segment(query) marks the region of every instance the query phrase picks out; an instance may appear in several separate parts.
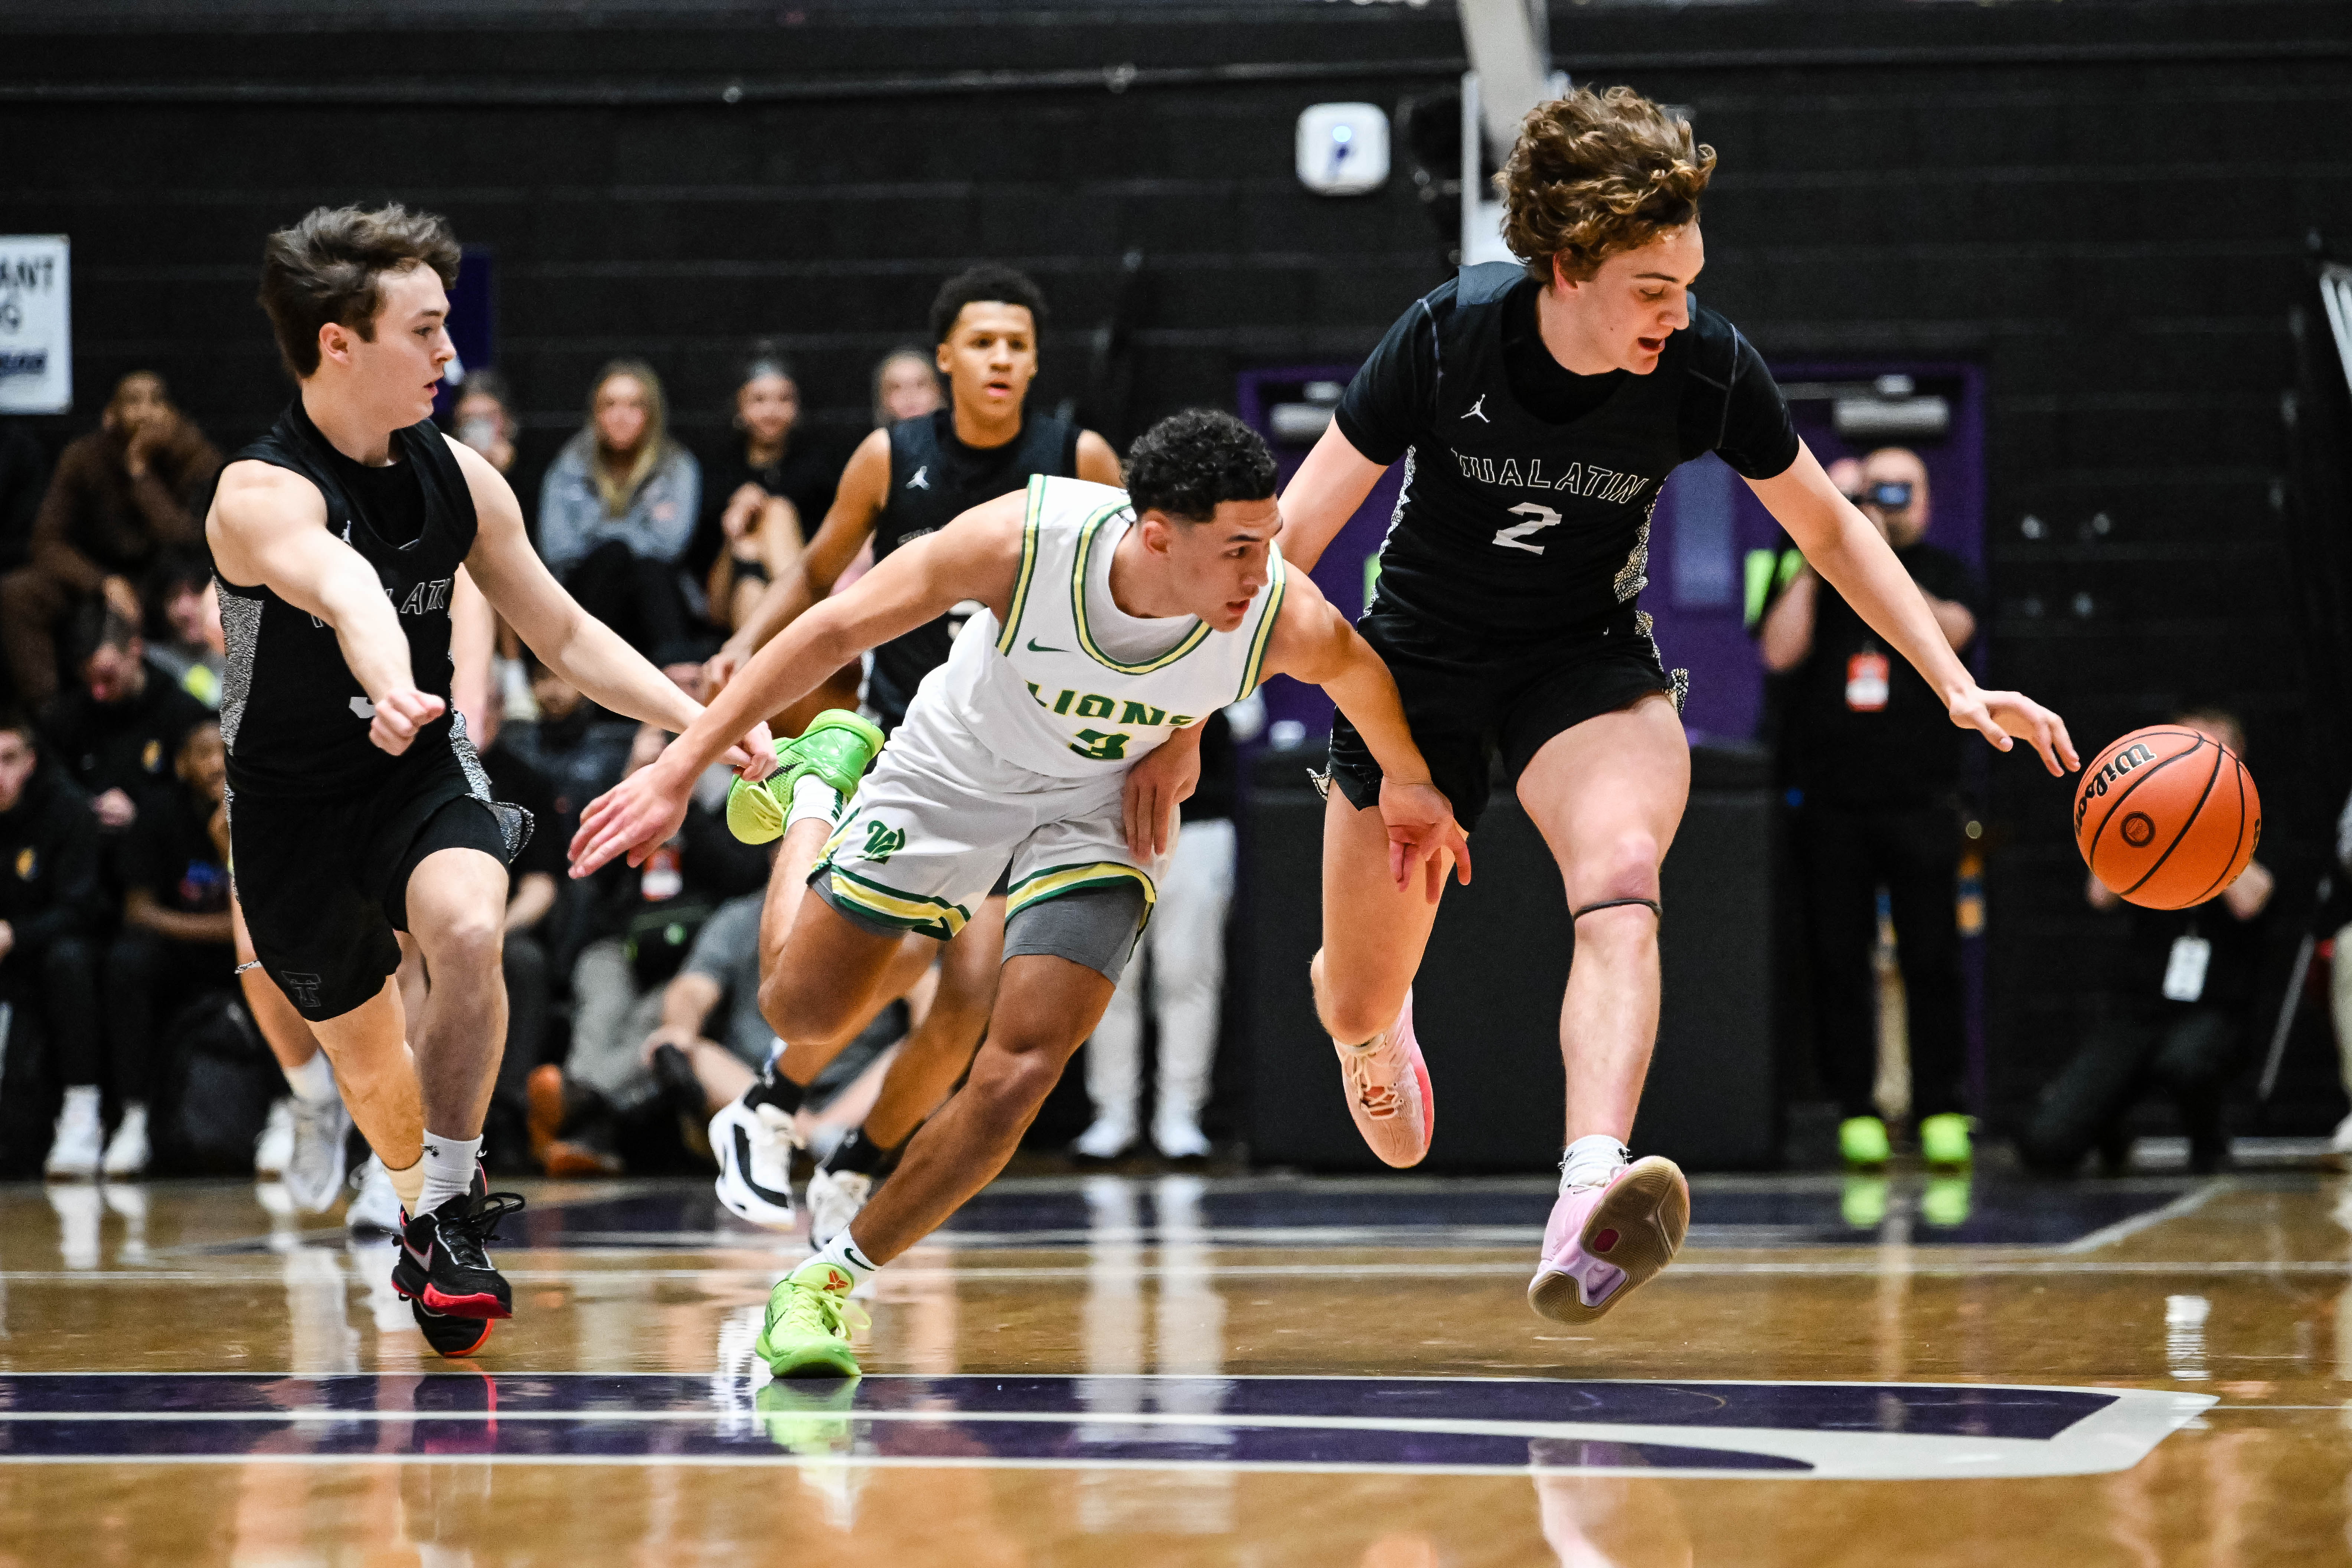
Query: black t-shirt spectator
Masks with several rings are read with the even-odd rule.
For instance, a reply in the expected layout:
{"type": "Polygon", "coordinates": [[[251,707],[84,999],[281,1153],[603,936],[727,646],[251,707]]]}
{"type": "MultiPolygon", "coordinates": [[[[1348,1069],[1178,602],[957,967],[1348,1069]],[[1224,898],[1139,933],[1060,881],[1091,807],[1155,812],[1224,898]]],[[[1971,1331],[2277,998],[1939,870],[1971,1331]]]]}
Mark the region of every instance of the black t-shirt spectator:
{"type": "Polygon", "coordinates": [[[173,761],[189,730],[213,717],[201,702],[174,685],[150,673],[139,693],[111,705],[96,702],[85,689],[77,688],[60,698],[51,729],[54,754],[70,771],[82,788],[93,795],[121,787],[143,812],[151,801],[176,788],[173,761]]]}
{"type": "MultiPolygon", "coordinates": [[[[618,720],[584,700],[562,719],[504,725],[484,763],[495,781],[508,759],[534,772],[551,793],[550,818],[535,826],[534,838],[544,833],[556,846],[567,845],[578,826],[579,815],[593,800],[621,780],[637,726],[635,721],[618,720]]],[[[535,810],[530,800],[503,796],[535,810]]]]}
{"type": "Polygon", "coordinates": [[[228,875],[208,829],[214,806],[183,787],[154,797],[124,834],[116,856],[117,879],[124,891],[144,889],[163,910],[190,914],[216,914],[228,909],[228,875]]]}
{"type": "Polygon", "coordinates": [[[11,924],[15,942],[0,961],[0,978],[33,973],[41,954],[59,936],[91,934],[100,927],[108,913],[100,879],[98,830],[87,800],[53,763],[45,758],[28,781],[14,809],[0,813],[0,920],[11,924]]]}
{"type": "Polygon", "coordinates": [[[44,452],[25,421],[14,418],[0,418],[0,573],[26,565],[29,558],[32,530],[47,481],[48,470],[44,452]]]}
{"type": "Polygon", "coordinates": [[[754,467],[747,461],[745,446],[740,437],[730,439],[723,451],[703,462],[702,502],[697,531],[682,564],[698,581],[707,575],[723,543],[721,520],[730,498],[745,483],[755,484],[771,495],[790,499],[797,511],[803,541],[814,537],[833,502],[845,463],[827,447],[795,430],[777,462],[754,467]]]}
{"type": "Polygon", "coordinates": [[[2187,910],[2163,910],[2126,905],[2125,913],[2129,933],[2126,946],[2110,976],[2110,998],[2133,1012],[2162,1013],[2193,1005],[2241,1010],[2252,1000],[2269,925],[2270,906],[2241,921],[2221,898],[2187,910]],[[2167,997],[2164,981],[2178,942],[2186,936],[2210,943],[2200,992],[2193,1000],[2167,997]]]}
{"type": "Polygon", "coordinates": [[[537,767],[504,744],[496,744],[482,758],[494,799],[518,805],[531,814],[533,827],[530,839],[509,868],[514,878],[539,871],[563,880],[568,865],[567,847],[570,836],[552,785],[537,767]]]}
{"type": "MultiPolygon", "coordinates": [[[[1832,587],[1824,581],[1817,585],[1811,652],[1790,675],[1782,697],[1794,778],[1809,801],[1853,809],[1918,806],[1947,800],[1957,790],[1966,735],[1952,723],[1942,702],[1902,655],[1885,645],[1832,587]]],[[[1971,572],[1958,557],[1932,544],[1918,542],[1895,552],[1919,588],[1934,597],[1959,604],[1981,622],[1981,591],[1971,572]]]]}

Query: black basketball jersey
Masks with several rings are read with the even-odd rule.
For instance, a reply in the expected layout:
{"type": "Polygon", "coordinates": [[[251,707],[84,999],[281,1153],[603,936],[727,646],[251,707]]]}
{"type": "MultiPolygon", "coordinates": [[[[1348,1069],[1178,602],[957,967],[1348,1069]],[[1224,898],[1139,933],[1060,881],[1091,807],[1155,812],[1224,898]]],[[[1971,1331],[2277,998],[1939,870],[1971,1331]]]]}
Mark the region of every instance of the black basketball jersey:
{"type": "MultiPolygon", "coordinates": [[[[887,500],[875,524],[874,550],[877,561],[910,541],[939,531],[963,510],[1024,489],[1032,476],[1074,477],[1078,429],[1072,422],[1056,417],[1027,418],[1014,439],[999,447],[975,449],[955,437],[951,408],[940,408],[930,415],[897,423],[889,429],[891,468],[887,500]]],[[[874,649],[877,679],[892,696],[877,708],[903,707],[926,674],[945,661],[966,614],[942,616],[874,649]]]]}
{"type": "MultiPolygon", "coordinates": [[[[457,722],[447,715],[424,730],[401,758],[383,752],[368,739],[373,707],[344,660],[334,629],[262,586],[242,587],[216,575],[227,656],[220,718],[232,789],[267,795],[339,795],[379,782],[404,761],[451,747],[457,722]]],[[[325,500],[327,527],[373,566],[408,638],[412,672],[419,689],[447,700],[452,679],[450,599],[456,572],[472,549],[478,521],[466,480],[442,434],[428,421],[394,433],[391,450],[422,489],[422,529],[403,543],[392,521],[366,503],[371,486],[360,465],[331,446],[296,399],[268,434],[235,456],[290,469],[316,485],[325,500]]]]}
{"type": "Polygon", "coordinates": [[[1718,443],[1740,357],[1756,358],[1731,323],[1691,300],[1689,328],[1669,333],[1657,367],[1647,375],[1626,375],[1601,405],[1563,426],[1528,412],[1511,390],[1504,363],[1504,300],[1527,275],[1516,263],[1471,266],[1414,306],[1399,330],[1424,313],[1434,338],[1434,384],[1413,422],[1420,432],[1407,453],[1403,487],[1381,554],[1378,598],[1440,624],[1474,634],[1528,636],[1592,624],[1632,604],[1646,584],[1651,512],[1670,471],[1718,443]],[[1722,414],[1690,417],[1693,394],[1721,399],[1722,414]]]}

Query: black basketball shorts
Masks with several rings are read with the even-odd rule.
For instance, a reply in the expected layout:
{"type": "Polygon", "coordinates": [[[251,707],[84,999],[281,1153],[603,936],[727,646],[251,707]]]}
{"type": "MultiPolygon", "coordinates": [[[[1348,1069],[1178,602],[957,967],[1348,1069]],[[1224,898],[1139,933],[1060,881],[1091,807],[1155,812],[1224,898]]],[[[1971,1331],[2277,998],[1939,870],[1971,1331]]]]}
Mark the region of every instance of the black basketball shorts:
{"type": "MultiPolygon", "coordinates": [[[[1686,672],[1664,670],[1646,616],[1629,606],[1599,623],[1538,639],[1475,637],[1444,628],[1378,598],[1357,629],[1382,658],[1396,682],[1412,734],[1465,832],[1475,826],[1489,796],[1493,757],[1500,755],[1507,782],[1513,784],[1546,742],[1589,719],[1623,709],[1651,692],[1667,692],[1680,708],[1686,684],[1686,672]]],[[[1382,773],[1354,726],[1341,714],[1335,716],[1329,748],[1329,779],[1359,810],[1376,807],[1382,773]]]]}
{"type": "Polygon", "coordinates": [[[307,1020],[322,1022],[353,1010],[376,995],[401,960],[394,931],[409,930],[405,897],[410,876],[425,858],[443,848],[473,848],[509,864],[532,830],[530,813],[491,800],[478,762],[469,770],[446,741],[420,755],[414,748],[373,787],[334,797],[262,796],[248,791],[234,793],[229,808],[233,882],[260,965],[307,1020]]]}

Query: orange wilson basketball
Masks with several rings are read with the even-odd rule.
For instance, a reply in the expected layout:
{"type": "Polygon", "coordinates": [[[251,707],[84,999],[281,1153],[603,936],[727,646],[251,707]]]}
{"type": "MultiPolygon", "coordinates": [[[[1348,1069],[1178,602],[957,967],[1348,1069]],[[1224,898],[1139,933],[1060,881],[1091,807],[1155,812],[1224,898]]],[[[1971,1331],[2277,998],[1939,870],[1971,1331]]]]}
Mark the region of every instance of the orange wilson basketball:
{"type": "Polygon", "coordinates": [[[2238,756],[2211,739],[2184,727],[2164,724],[2131,731],[2111,743],[2085,767],[2074,800],[2074,827],[2079,849],[2095,879],[2129,902],[2155,909],[2185,909],[2215,897],[2242,873],[2258,844],[2262,812],[2254,784],[2238,756]]]}

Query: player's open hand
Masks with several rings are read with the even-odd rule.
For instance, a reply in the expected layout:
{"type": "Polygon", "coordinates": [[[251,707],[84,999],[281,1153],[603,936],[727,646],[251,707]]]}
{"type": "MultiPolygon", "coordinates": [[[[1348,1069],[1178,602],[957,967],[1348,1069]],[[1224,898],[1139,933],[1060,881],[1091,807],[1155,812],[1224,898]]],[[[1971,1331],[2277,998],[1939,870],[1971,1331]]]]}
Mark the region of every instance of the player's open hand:
{"type": "Polygon", "coordinates": [[[1431,784],[1402,784],[1384,777],[1378,806],[1387,829],[1391,874],[1400,890],[1409,890],[1416,869],[1421,873],[1427,902],[1437,903],[1444,883],[1449,859],[1458,881],[1467,886],[1473,876],[1466,837],[1455,821],[1447,797],[1431,784]]]}
{"type": "Polygon", "coordinates": [[[691,779],[681,784],[671,780],[666,768],[655,763],[638,769],[588,805],[571,846],[571,876],[576,880],[589,876],[624,854],[631,866],[638,866],[681,829],[690,797],[691,779]]]}
{"type": "Polygon", "coordinates": [[[447,710],[444,700],[412,688],[390,691],[373,702],[370,729],[371,742],[392,755],[403,754],[424,726],[440,718],[447,710]]]}
{"type": "Polygon", "coordinates": [[[1950,701],[1948,712],[1955,726],[1979,731],[2000,752],[2011,751],[2015,737],[2023,737],[2042,759],[2048,772],[2055,777],[2080,769],[2081,761],[2061,718],[2017,691],[1985,691],[1975,687],[1950,701]]]}
{"type": "Polygon", "coordinates": [[[748,782],[757,783],[769,777],[778,769],[773,740],[768,725],[763,720],[752,727],[740,741],[723,754],[720,760],[748,782]]]}
{"type": "Polygon", "coordinates": [[[1177,741],[1159,746],[1130,766],[1123,784],[1122,822],[1129,850],[1139,861],[1148,863],[1171,847],[1178,805],[1193,795],[1201,773],[1200,746],[1177,741]]]}

